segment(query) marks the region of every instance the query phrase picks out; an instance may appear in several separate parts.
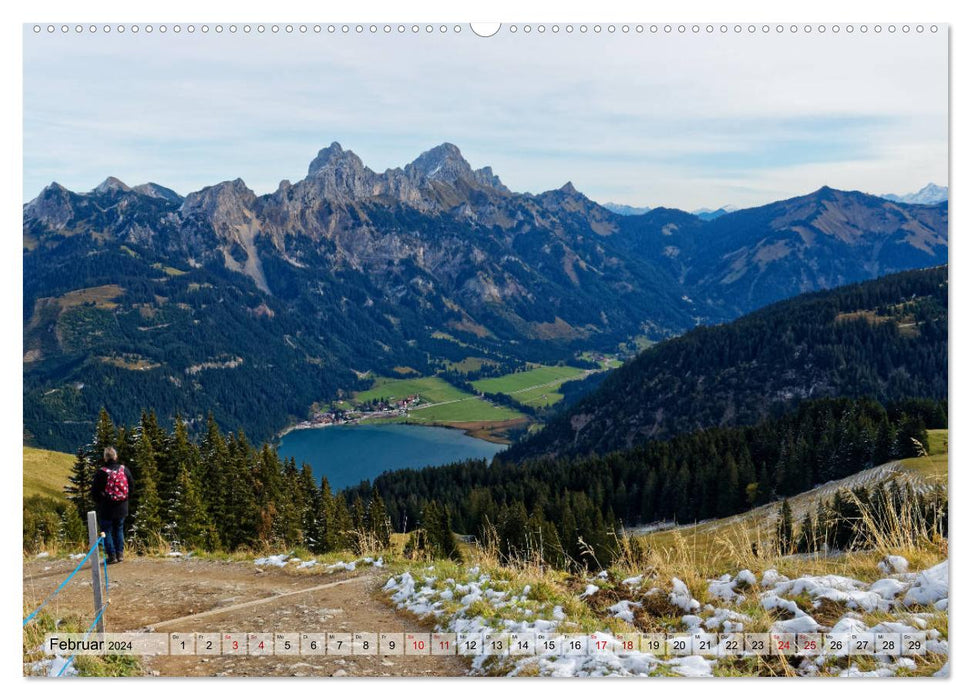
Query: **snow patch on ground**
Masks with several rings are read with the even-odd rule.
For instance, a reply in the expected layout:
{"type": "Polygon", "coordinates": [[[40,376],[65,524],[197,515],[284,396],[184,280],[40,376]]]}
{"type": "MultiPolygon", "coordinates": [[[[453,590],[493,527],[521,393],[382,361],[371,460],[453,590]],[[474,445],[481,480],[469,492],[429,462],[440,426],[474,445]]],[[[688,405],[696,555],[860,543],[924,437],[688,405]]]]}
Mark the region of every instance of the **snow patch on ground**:
{"type": "MultiPolygon", "coordinates": [[[[670,591],[648,586],[649,574],[629,577],[616,589],[609,576],[598,575],[588,579],[578,597],[585,600],[598,593],[624,595],[599,613],[605,621],[613,617],[633,625],[646,597],[660,594],[684,613],[669,631],[687,634],[704,631],[729,633],[751,631],[752,619],[733,607],[753,598],[776,618],[768,631],[779,633],[842,633],[927,631],[927,652],[947,657],[949,650],[948,640],[932,626],[936,613],[927,607],[947,608],[947,561],[920,573],[896,572],[870,583],[839,575],[813,575],[786,577],[771,569],[761,574],[761,590],[755,573],[746,570],[709,580],[707,599],[712,602],[702,606],[682,580],[672,577],[670,591]],[[845,605],[846,612],[830,628],[820,623],[814,615],[824,600],[845,605]],[[877,613],[889,618],[869,627],[862,615],[877,613]],[[907,609],[914,605],[925,606],[923,610],[907,609]]],[[[432,568],[391,576],[383,588],[394,605],[417,616],[430,619],[439,632],[472,633],[537,633],[578,634],[581,629],[567,617],[562,606],[530,598],[530,586],[517,586],[474,568],[452,578],[437,581],[432,568]]],[[[471,657],[472,673],[495,675],[590,676],[668,675],[711,676],[721,661],[718,657],[695,656],[664,658],[641,652],[614,653],[610,651],[583,655],[503,657],[483,655],[471,657]]],[[[837,657],[822,655],[797,661],[799,675],[890,676],[915,669],[913,659],[881,656],[861,668],[849,658],[833,665],[837,657]]],[[[599,631],[595,637],[614,641],[609,631],[599,631]]]]}
{"type": "Polygon", "coordinates": [[[901,556],[889,555],[884,557],[878,565],[878,568],[885,574],[890,574],[903,573],[907,572],[909,565],[907,559],[901,556]]]}
{"type": "Polygon", "coordinates": [[[280,554],[278,555],[272,555],[255,559],[254,562],[257,566],[269,566],[286,567],[290,554],[280,554]]]}
{"type": "Polygon", "coordinates": [[[904,605],[933,605],[948,599],[948,560],[918,574],[912,586],[907,592],[903,599],[904,605]]]}
{"type": "Polygon", "coordinates": [[[687,612],[692,612],[697,610],[701,607],[699,602],[691,596],[691,594],[685,583],[676,577],[672,579],[672,591],[668,598],[671,604],[676,606],[687,612]]]}
{"type": "Polygon", "coordinates": [[[622,600],[607,609],[615,617],[630,623],[634,622],[634,609],[643,607],[641,603],[622,600]]]}

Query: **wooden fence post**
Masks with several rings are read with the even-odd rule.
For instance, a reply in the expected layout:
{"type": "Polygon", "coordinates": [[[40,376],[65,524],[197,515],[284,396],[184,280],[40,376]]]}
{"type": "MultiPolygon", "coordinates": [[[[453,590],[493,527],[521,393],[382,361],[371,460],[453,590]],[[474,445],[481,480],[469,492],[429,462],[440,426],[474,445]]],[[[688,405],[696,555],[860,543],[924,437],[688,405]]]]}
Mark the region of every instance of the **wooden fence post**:
{"type": "MultiPolygon", "coordinates": [[[[94,603],[94,614],[99,615],[104,604],[102,594],[102,579],[100,547],[96,547],[93,552],[91,558],[92,584],[94,603]]],[[[100,536],[98,528],[97,516],[95,511],[88,511],[87,518],[89,541],[89,548],[94,547],[100,536]]],[[[104,634],[104,616],[100,615],[96,627],[96,633],[104,634]]]]}

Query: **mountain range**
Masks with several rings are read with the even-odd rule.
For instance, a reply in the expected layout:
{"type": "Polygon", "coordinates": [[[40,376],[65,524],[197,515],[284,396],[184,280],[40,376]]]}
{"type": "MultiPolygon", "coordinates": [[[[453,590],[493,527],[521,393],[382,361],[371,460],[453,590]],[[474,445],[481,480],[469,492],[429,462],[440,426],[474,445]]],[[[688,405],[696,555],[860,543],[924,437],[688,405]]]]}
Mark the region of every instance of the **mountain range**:
{"type": "Polygon", "coordinates": [[[929,183],[916,192],[903,195],[888,194],[880,195],[885,199],[895,202],[913,204],[921,204],[930,205],[948,201],[948,187],[942,187],[933,183],[929,183]]]}
{"type": "MultiPolygon", "coordinates": [[[[651,211],[652,208],[647,206],[633,206],[611,202],[607,202],[600,205],[612,212],[624,216],[633,216],[645,214],[651,211]]],[[[692,210],[690,213],[706,221],[715,219],[725,214],[736,210],[736,207],[726,205],[717,209],[703,208],[692,210]]]]}
{"type": "Polygon", "coordinates": [[[377,173],[336,142],[318,152],[302,181],[282,181],[276,191],[259,197],[237,178],[182,196],[155,182],[131,187],[112,177],[85,194],[52,183],[23,208],[25,422],[29,441],[62,448],[87,438],[99,405],[111,405],[118,421],[133,422],[141,408],[154,405],[164,417],[179,412],[193,421],[211,410],[222,425],[242,427],[258,438],[267,437],[319,401],[364,385],[366,373],[429,372],[471,356],[507,361],[568,359],[582,349],[614,349],[636,337],[658,340],[680,334],[698,324],[722,322],[784,297],[906,269],[942,264],[947,261],[947,205],[898,204],[862,193],[822,189],[804,196],[705,220],[680,210],[657,208],[635,216],[621,216],[591,201],[570,184],[539,194],[511,192],[489,167],[473,169],[454,145],[445,142],[404,166],[377,173]]]}

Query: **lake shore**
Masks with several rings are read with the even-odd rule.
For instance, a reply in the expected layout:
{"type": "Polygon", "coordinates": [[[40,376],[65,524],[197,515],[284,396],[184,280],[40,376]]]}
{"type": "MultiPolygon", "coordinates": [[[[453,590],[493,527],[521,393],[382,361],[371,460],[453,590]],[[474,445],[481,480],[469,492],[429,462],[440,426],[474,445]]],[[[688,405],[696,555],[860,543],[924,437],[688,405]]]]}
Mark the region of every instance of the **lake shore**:
{"type": "Polygon", "coordinates": [[[289,433],[298,430],[306,430],[358,425],[401,424],[428,427],[439,427],[459,430],[468,436],[496,444],[507,445],[513,444],[507,434],[512,430],[529,424],[530,418],[520,418],[498,421],[451,422],[441,421],[424,421],[405,416],[390,416],[386,417],[368,417],[336,423],[316,423],[309,420],[287,426],[275,436],[276,443],[289,433]]]}

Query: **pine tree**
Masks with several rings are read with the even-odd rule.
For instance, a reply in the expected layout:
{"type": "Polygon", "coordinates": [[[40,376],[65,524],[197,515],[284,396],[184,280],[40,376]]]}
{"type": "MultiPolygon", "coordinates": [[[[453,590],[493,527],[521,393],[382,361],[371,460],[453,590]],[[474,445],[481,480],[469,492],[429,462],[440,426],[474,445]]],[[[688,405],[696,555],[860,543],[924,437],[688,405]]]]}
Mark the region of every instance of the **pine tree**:
{"type": "Polygon", "coordinates": [[[333,496],[331,517],[328,523],[328,551],[343,551],[351,549],[353,545],[353,521],[345,498],[341,495],[333,496]]]}
{"type": "Polygon", "coordinates": [[[228,457],[229,473],[227,484],[226,506],[216,524],[221,537],[229,548],[248,547],[257,545],[259,534],[260,511],[255,490],[252,464],[254,455],[244,433],[240,431],[236,436],[231,435],[228,442],[228,457]]]}
{"type": "Polygon", "coordinates": [[[320,526],[321,494],[317,488],[312,470],[309,464],[303,463],[300,473],[300,486],[303,496],[303,511],[301,515],[301,525],[303,537],[303,543],[311,552],[318,553],[323,552],[323,531],[320,526]]]}
{"type": "Polygon", "coordinates": [[[218,545],[218,537],[209,519],[196,481],[188,467],[182,466],[176,479],[176,485],[171,514],[171,532],[185,549],[215,549],[218,545]]]}
{"type": "Polygon", "coordinates": [[[259,509],[259,526],[258,539],[264,541],[272,541],[275,535],[274,521],[277,517],[282,492],[281,485],[282,480],[281,469],[278,455],[265,443],[260,450],[256,465],[255,482],[255,488],[256,498],[259,509]]]}
{"type": "Polygon", "coordinates": [[[136,538],[146,543],[150,542],[163,531],[163,507],[158,492],[158,474],[153,447],[147,434],[142,430],[135,446],[135,460],[138,470],[136,481],[139,498],[137,505],[133,509],[133,533],[136,538]]]}
{"type": "Polygon", "coordinates": [[[68,479],[69,483],[65,488],[65,492],[68,498],[74,505],[79,517],[85,522],[89,511],[94,510],[95,505],[90,496],[90,491],[95,470],[89,460],[84,448],[80,448],[77,452],[75,461],[68,479]]]}
{"type": "Polygon", "coordinates": [[[217,530],[223,533],[224,524],[229,515],[227,511],[232,507],[230,499],[230,485],[229,481],[232,477],[232,469],[227,445],[210,411],[207,418],[207,428],[199,447],[199,460],[200,482],[205,488],[205,502],[217,530]]]}
{"type": "Polygon", "coordinates": [[[390,546],[391,535],[390,526],[390,520],[388,516],[385,504],[376,488],[372,488],[372,494],[368,509],[368,520],[369,524],[368,528],[379,548],[386,549],[390,546]]]}
{"type": "Polygon", "coordinates": [[[803,553],[813,552],[818,550],[816,526],[812,518],[811,513],[807,510],[801,522],[796,547],[796,551],[803,553]]]}
{"type": "Polygon", "coordinates": [[[103,464],[104,456],[104,450],[108,447],[113,447],[117,448],[119,444],[118,433],[106,409],[102,407],[100,410],[93,441],[89,446],[88,451],[88,455],[92,464],[97,465],[103,464]]]}
{"type": "Polygon", "coordinates": [[[327,478],[322,476],[320,491],[320,503],[317,518],[320,537],[319,546],[321,552],[335,551],[338,547],[334,518],[335,506],[334,497],[327,478]]]}

